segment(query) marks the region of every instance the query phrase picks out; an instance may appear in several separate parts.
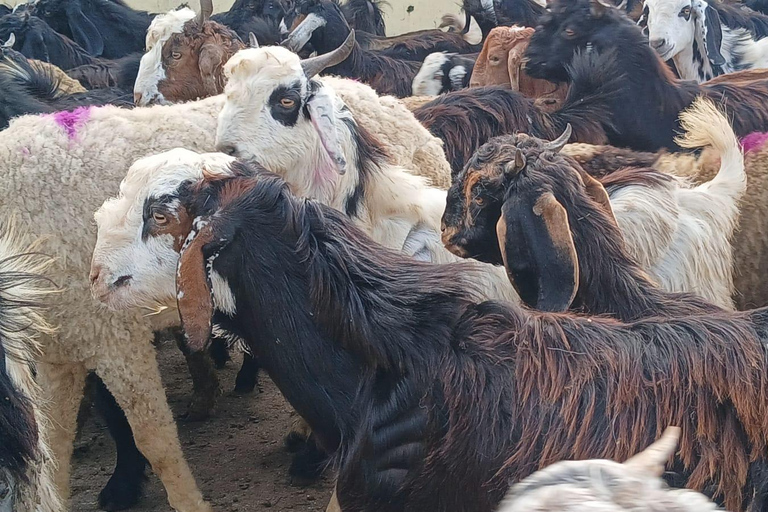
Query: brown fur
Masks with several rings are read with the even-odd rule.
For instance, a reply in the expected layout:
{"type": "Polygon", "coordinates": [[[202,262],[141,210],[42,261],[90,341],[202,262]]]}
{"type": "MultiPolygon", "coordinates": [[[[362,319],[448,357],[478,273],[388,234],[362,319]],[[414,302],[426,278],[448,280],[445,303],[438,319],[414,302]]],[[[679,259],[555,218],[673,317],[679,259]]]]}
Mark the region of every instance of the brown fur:
{"type": "Polygon", "coordinates": [[[568,88],[567,84],[555,84],[546,80],[532,78],[523,70],[523,57],[534,31],[533,27],[513,27],[498,27],[493,29],[486,40],[481,53],[477,60],[470,83],[470,87],[476,87],[490,85],[499,85],[510,86],[512,90],[518,91],[530,98],[543,100],[540,105],[550,111],[555,110],[561,106],[567,94],[568,88]]]}
{"type": "Polygon", "coordinates": [[[167,77],[158,83],[158,89],[169,102],[188,101],[215,95],[223,92],[225,81],[223,74],[223,66],[234,54],[245,46],[234,31],[214,21],[205,21],[201,27],[195,18],[186,23],[182,32],[174,35],[162,47],[162,63],[167,77]],[[177,60],[172,57],[174,53],[181,55],[177,60]]]}

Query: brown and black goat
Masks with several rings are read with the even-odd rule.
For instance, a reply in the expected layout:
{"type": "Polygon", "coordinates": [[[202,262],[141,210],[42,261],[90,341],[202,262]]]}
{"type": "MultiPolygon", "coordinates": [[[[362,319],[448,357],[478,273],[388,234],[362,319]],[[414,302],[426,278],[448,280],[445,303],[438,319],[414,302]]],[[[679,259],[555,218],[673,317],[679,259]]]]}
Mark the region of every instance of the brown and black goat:
{"type": "Polygon", "coordinates": [[[767,311],[734,314],[718,312],[678,319],[654,319],[628,324],[609,319],[542,313],[500,302],[479,302],[472,269],[462,264],[436,265],[419,262],[376,244],[339,212],[314,202],[295,198],[281,178],[235,162],[183,187],[175,198],[159,197],[149,206],[164,222],[150,229],[150,237],[167,233],[183,243],[178,270],[178,304],[190,348],[201,351],[209,341],[214,311],[221,311],[226,330],[239,334],[256,353],[280,389],[326,446],[339,454],[338,500],[343,510],[412,511],[495,510],[510,484],[557,460],[601,457],[623,460],[648,446],[669,425],[681,426],[683,442],[672,469],[693,489],[706,489],[732,509],[763,504],[768,443],[764,420],[768,413],[767,311]]]}
{"type": "Polygon", "coordinates": [[[573,128],[573,140],[595,144],[607,143],[607,138],[603,125],[610,123],[609,100],[615,94],[616,78],[610,78],[602,73],[600,59],[585,55],[576,57],[572,70],[573,81],[568,96],[558,111],[550,112],[537,100],[531,99],[506,87],[494,86],[471,88],[443,95],[413,110],[414,116],[435,136],[442,139],[453,178],[463,169],[466,163],[479,147],[495,136],[521,132],[548,139],[553,139],[560,135],[569,123],[573,128]]]}
{"type": "Polygon", "coordinates": [[[698,130],[689,131],[688,140],[695,140],[712,125],[712,143],[723,157],[720,172],[707,184],[695,188],[649,169],[619,171],[597,181],[570,158],[559,153],[568,134],[551,143],[524,134],[496,137],[480,148],[449,191],[443,223],[443,241],[454,253],[504,265],[523,302],[540,310],[556,312],[570,309],[587,314],[608,314],[626,322],[656,316],[673,318],[721,310],[701,297],[731,309],[732,279],[730,239],[738,218],[738,202],[745,189],[745,173],[739,146],[724,117],[703,101],[685,115],[687,124],[698,123],[698,130]],[[717,275],[724,284],[713,290],[708,289],[717,275]],[[675,293],[670,291],[689,291],[698,295],[675,293]]]}
{"type": "Polygon", "coordinates": [[[643,151],[655,151],[661,148],[680,150],[674,139],[675,133],[680,131],[677,116],[701,94],[721,105],[732,122],[738,136],[768,129],[768,80],[706,83],[700,84],[676,79],[671,71],[650,46],[642,31],[619,10],[605,5],[601,0],[552,0],[550,12],[543,16],[526,52],[526,71],[533,77],[560,82],[570,81],[568,69],[577,53],[598,54],[603,63],[603,72],[618,79],[622,84],[608,102],[610,114],[609,121],[604,126],[611,144],[643,151]]]}

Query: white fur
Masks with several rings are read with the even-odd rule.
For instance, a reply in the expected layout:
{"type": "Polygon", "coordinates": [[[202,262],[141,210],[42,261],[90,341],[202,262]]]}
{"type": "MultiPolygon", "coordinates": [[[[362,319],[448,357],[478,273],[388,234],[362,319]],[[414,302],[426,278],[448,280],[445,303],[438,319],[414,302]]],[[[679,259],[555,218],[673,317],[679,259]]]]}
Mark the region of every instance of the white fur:
{"type": "Polygon", "coordinates": [[[426,57],[419,71],[413,80],[412,89],[414,96],[436,96],[442,93],[442,82],[444,73],[442,67],[450,58],[448,54],[441,52],[435,52],[426,57]]]}
{"type": "MultiPolygon", "coordinates": [[[[180,146],[199,151],[212,150],[216,120],[223,98],[217,97],[194,103],[129,110],[113,107],[91,108],[89,117],[75,124],[72,136],[50,115],[20,117],[12,121],[0,139],[0,219],[16,215],[33,237],[43,237],[41,252],[56,257],[49,275],[62,289],[45,313],[57,331],[41,339],[43,353],[37,370],[41,385],[51,408],[51,447],[58,464],[55,480],[58,488],[65,501],[69,493],[69,471],[78,409],[87,372],[93,370],[99,374],[125,412],[134,432],[137,444],[165,485],[171,507],[182,511],[207,512],[211,509],[204,501],[182,453],[172,415],[166,400],[151,341],[153,329],[143,311],[109,312],[92,299],[88,279],[96,235],[92,215],[111,191],[116,191],[130,164],[139,158],[180,146]]],[[[143,268],[162,267],[164,262],[133,262],[143,268]]],[[[101,279],[108,279],[115,272],[106,265],[101,279]]],[[[173,310],[170,320],[179,321],[173,310]]]]}
{"type": "Polygon", "coordinates": [[[165,43],[176,33],[181,33],[185,24],[195,17],[195,12],[188,8],[179,9],[155,17],[149,26],[146,37],[146,53],[142,56],[139,69],[134,88],[134,94],[138,105],[145,106],[154,103],[165,104],[165,99],[158,89],[158,85],[166,76],[162,63],[162,49],[165,43]]]}
{"type": "MultiPolygon", "coordinates": [[[[672,59],[681,77],[686,80],[705,82],[718,74],[711,64],[707,55],[703,30],[706,5],[705,0],[645,0],[645,6],[648,10],[647,24],[650,41],[664,39],[667,43],[657,50],[663,60],[672,59]],[[688,20],[678,15],[684,7],[691,7],[691,14],[688,20]],[[698,55],[694,55],[694,42],[696,42],[698,55]]],[[[721,23],[722,41],[719,50],[726,62],[722,67],[722,74],[742,70],[768,67],[768,39],[757,40],[745,29],[740,28],[732,29],[721,23]]]]}

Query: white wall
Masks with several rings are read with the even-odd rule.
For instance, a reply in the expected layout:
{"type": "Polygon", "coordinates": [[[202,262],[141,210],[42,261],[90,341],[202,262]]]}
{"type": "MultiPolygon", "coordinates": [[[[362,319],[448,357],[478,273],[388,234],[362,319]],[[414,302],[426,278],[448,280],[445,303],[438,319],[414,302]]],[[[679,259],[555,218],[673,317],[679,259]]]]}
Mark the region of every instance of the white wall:
{"type": "MultiPolygon", "coordinates": [[[[439,25],[442,15],[450,12],[458,14],[460,10],[458,0],[387,0],[389,5],[382,6],[386,21],[388,35],[395,35],[406,32],[429,28],[435,28],[439,25]]],[[[135,8],[155,12],[166,12],[185,0],[125,0],[129,5],[135,8]]],[[[214,0],[216,11],[227,10],[234,0],[214,0]]],[[[0,3],[6,3],[10,6],[26,0],[0,0],[0,3]]],[[[193,8],[197,7],[195,0],[186,0],[193,8]]]]}

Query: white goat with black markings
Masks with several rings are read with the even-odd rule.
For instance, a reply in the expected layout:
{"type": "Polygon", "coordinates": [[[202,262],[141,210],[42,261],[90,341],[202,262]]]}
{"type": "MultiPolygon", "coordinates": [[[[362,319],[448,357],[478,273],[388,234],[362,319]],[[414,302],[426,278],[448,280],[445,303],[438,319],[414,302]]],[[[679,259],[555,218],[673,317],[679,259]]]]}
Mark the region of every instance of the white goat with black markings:
{"type": "Polygon", "coordinates": [[[745,11],[735,6],[714,0],[645,0],[643,15],[639,23],[647,25],[650,46],[665,60],[672,59],[681,78],[702,83],[716,76],[741,70],[768,67],[768,16],[750,11],[745,11]]]}
{"type": "MultiPolygon", "coordinates": [[[[217,149],[230,155],[259,164],[285,178],[295,194],[320,201],[347,214],[377,242],[422,259],[440,263],[456,260],[440,242],[441,217],[446,203],[446,191],[429,186],[415,171],[389,163],[380,142],[359,122],[328,81],[314,78],[319,72],[347,57],[354,43],[354,31],[340,48],[330,53],[303,61],[285,48],[273,47],[241,50],[224,66],[228,81],[225,91],[227,100],[220,114],[217,132],[217,149]]],[[[489,298],[512,300],[517,296],[499,267],[488,266],[487,280],[484,285],[489,298]]]]}
{"type": "Polygon", "coordinates": [[[454,53],[436,52],[427,56],[413,81],[412,88],[414,96],[435,96],[445,93],[459,90],[469,87],[470,79],[472,75],[477,55],[461,55],[454,53]]]}

